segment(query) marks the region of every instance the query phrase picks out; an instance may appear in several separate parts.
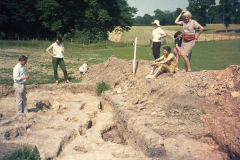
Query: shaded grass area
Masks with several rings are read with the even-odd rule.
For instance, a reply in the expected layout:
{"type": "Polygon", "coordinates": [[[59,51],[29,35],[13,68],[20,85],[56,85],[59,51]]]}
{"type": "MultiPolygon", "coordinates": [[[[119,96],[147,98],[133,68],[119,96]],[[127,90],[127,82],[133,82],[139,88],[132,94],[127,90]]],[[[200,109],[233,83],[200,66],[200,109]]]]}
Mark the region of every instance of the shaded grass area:
{"type": "MultiPolygon", "coordinates": [[[[30,79],[27,82],[27,84],[36,84],[55,83],[51,58],[48,54],[30,47],[14,47],[15,50],[20,50],[20,52],[10,52],[6,55],[4,51],[0,51],[0,56],[5,60],[1,62],[0,73],[0,84],[4,84],[11,85],[13,84],[12,76],[13,68],[16,64],[18,60],[19,55],[24,54],[29,57],[28,65],[25,71],[30,75],[30,79]]],[[[240,40],[228,40],[226,41],[202,42],[197,42],[192,52],[191,66],[193,71],[208,70],[217,70],[224,69],[232,65],[240,65],[240,56],[239,52],[240,50],[240,40]]],[[[133,59],[134,48],[132,46],[126,47],[122,47],[111,49],[84,49],[77,47],[71,50],[68,42],[65,43],[66,50],[64,54],[65,56],[64,60],[65,62],[69,77],[69,80],[75,83],[81,82],[81,79],[71,78],[71,75],[77,72],[79,67],[87,60],[90,67],[95,64],[101,63],[107,60],[111,55],[115,55],[117,58],[129,60],[133,59]]],[[[137,46],[137,60],[154,60],[150,46],[151,45],[145,46],[137,46]]],[[[65,83],[61,69],[59,66],[58,70],[60,81],[60,83],[65,83]]],[[[180,58],[179,69],[184,69],[184,62],[182,58],[180,58]]],[[[163,45],[162,45],[160,55],[163,55],[163,45]]],[[[173,53],[174,46],[172,43],[171,48],[173,53]]],[[[6,48],[11,49],[11,45],[6,48]]],[[[150,66],[145,69],[150,70],[150,66]]]]}

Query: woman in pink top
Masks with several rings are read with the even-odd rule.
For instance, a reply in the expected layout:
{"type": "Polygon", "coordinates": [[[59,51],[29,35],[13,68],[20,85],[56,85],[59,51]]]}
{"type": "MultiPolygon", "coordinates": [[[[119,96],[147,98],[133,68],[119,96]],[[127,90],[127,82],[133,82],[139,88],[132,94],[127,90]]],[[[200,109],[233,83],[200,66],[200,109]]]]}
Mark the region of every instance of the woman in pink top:
{"type": "Polygon", "coordinates": [[[181,50],[181,54],[185,62],[185,68],[186,72],[192,72],[190,65],[190,61],[192,52],[192,50],[195,44],[195,39],[196,41],[201,34],[204,28],[196,21],[189,18],[191,18],[191,14],[189,11],[185,11],[183,10],[180,14],[175,21],[175,23],[181,26],[183,26],[183,37],[181,50]],[[183,14],[184,20],[185,21],[178,21],[183,14]],[[195,36],[196,32],[196,29],[200,29],[197,36],[195,36]]]}

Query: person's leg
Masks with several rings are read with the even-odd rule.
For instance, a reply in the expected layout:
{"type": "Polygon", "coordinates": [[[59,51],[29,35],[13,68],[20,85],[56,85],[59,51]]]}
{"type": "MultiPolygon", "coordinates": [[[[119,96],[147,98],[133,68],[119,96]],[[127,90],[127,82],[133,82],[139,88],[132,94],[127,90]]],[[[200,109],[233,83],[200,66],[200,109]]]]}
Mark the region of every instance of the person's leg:
{"type": "Polygon", "coordinates": [[[153,42],[153,50],[152,48],[154,59],[156,59],[156,55],[157,49],[156,51],[157,47],[156,49],[156,44],[157,43],[153,42]]]}
{"type": "Polygon", "coordinates": [[[59,61],[58,63],[58,58],[52,57],[52,61],[54,72],[54,77],[56,81],[58,81],[58,77],[57,72],[58,65],[59,61]]]}
{"type": "Polygon", "coordinates": [[[176,64],[175,68],[177,68],[178,70],[179,58],[180,57],[179,53],[176,53],[176,64]]]}
{"type": "Polygon", "coordinates": [[[14,83],[15,94],[16,100],[16,113],[23,113],[23,92],[24,88],[22,84],[20,84],[14,83]]]}
{"type": "Polygon", "coordinates": [[[154,75],[153,73],[153,77],[155,77],[156,78],[158,74],[159,74],[162,69],[162,66],[159,66],[156,71],[154,75]]]}
{"type": "Polygon", "coordinates": [[[186,72],[187,72],[191,71],[190,62],[188,56],[184,55],[182,55],[183,58],[185,62],[185,68],[186,72]]]}
{"type": "Polygon", "coordinates": [[[62,70],[64,74],[65,81],[68,81],[68,77],[65,65],[63,58],[60,58],[59,61],[59,65],[62,70]]]}
{"type": "Polygon", "coordinates": [[[160,58],[160,54],[161,42],[158,42],[158,46],[157,50],[158,48],[157,53],[157,59],[160,58]]]}
{"type": "Polygon", "coordinates": [[[157,67],[153,66],[151,71],[150,72],[145,78],[149,78],[149,76],[151,76],[156,68],[157,67]]]}
{"type": "Polygon", "coordinates": [[[26,90],[26,86],[24,83],[23,96],[22,94],[23,102],[23,113],[28,113],[27,102],[26,94],[27,94],[26,90]]]}

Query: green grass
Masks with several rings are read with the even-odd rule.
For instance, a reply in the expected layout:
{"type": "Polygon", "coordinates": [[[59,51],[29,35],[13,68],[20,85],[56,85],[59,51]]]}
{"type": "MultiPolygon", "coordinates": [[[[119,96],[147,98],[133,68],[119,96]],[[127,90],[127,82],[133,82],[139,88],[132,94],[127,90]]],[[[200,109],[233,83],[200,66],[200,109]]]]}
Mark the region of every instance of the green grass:
{"type": "Polygon", "coordinates": [[[40,158],[39,154],[38,154],[33,150],[26,145],[27,146],[22,146],[13,151],[6,154],[1,160],[40,160],[40,158]]]}
{"type": "MultiPolygon", "coordinates": [[[[12,44],[9,42],[5,42],[5,47],[3,41],[0,41],[0,57],[4,59],[1,63],[5,63],[5,65],[0,64],[0,84],[13,85],[12,74],[13,68],[16,64],[18,60],[19,55],[24,54],[29,57],[28,64],[26,70],[30,77],[26,84],[34,84],[55,83],[52,65],[51,58],[48,54],[34,48],[30,45],[26,45],[26,47],[6,45],[7,43],[12,44]],[[9,52],[9,57],[6,56],[2,49],[15,49],[11,52],[9,52]],[[20,52],[15,52],[14,50],[18,50],[20,52]]],[[[219,70],[224,69],[232,65],[240,65],[240,53],[239,55],[240,47],[240,40],[228,40],[224,41],[204,42],[198,42],[193,49],[191,61],[191,66],[193,71],[208,70],[219,70]]],[[[89,48],[81,49],[81,45],[77,44],[72,45],[76,47],[71,50],[71,44],[68,42],[64,42],[65,46],[65,57],[64,59],[69,77],[70,80],[75,83],[81,82],[81,79],[75,79],[70,77],[73,73],[78,72],[78,68],[82,65],[84,61],[88,61],[90,67],[95,64],[101,63],[105,61],[112,55],[114,55],[118,58],[129,60],[133,59],[134,48],[130,45],[127,49],[127,46],[123,47],[116,46],[115,48],[107,49],[93,49],[89,48]]],[[[136,60],[154,60],[151,49],[149,45],[138,46],[136,60]]],[[[58,70],[60,82],[64,83],[61,69],[59,66],[58,70]]],[[[182,58],[180,58],[179,65],[179,69],[184,69],[184,62],[182,58]]],[[[170,45],[173,53],[174,45],[172,42],[170,45]]],[[[162,45],[160,55],[163,55],[163,45],[162,45]]]]}
{"type": "Polygon", "coordinates": [[[104,82],[100,82],[102,83],[97,83],[96,90],[96,94],[99,95],[103,92],[108,90],[111,89],[110,85],[104,82]]]}
{"type": "Polygon", "coordinates": [[[203,108],[201,111],[202,114],[206,114],[205,110],[203,108]]]}

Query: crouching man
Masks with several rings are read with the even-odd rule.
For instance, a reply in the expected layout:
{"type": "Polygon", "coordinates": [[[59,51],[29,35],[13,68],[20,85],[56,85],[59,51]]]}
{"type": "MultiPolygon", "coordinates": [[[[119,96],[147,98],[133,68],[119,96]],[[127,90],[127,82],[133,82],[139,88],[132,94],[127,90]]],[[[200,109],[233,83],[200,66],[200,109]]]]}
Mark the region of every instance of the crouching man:
{"type": "Polygon", "coordinates": [[[26,62],[27,64],[28,57],[27,57],[23,55],[19,57],[19,63],[14,67],[13,72],[14,87],[15,91],[16,103],[16,112],[17,114],[26,113],[28,112],[27,106],[27,102],[26,93],[27,95],[25,83],[29,78],[29,75],[26,75],[25,69],[24,69],[26,62]]]}

